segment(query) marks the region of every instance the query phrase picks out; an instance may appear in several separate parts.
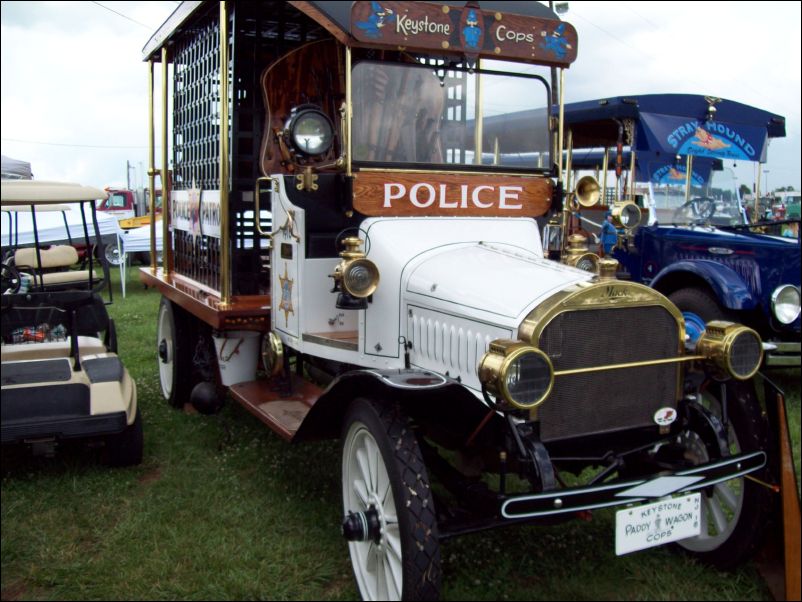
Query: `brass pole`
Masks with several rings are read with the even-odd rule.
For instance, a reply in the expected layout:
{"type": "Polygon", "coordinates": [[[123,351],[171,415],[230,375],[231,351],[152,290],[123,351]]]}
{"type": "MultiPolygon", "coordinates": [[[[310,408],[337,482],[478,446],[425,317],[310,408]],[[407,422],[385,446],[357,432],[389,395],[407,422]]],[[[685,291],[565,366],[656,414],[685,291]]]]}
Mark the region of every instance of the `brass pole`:
{"type": "Polygon", "coordinates": [[[350,177],[352,174],[352,83],[351,66],[352,62],[351,46],[346,46],[345,60],[346,96],[345,126],[346,132],[343,133],[346,139],[346,175],[350,177]]]}
{"type": "Polygon", "coordinates": [[[632,145],[630,148],[631,155],[630,176],[630,201],[635,201],[635,185],[636,163],[636,154],[635,150],[632,145]]]}
{"type": "MultiPolygon", "coordinates": [[[[170,235],[168,218],[171,209],[169,167],[168,159],[168,67],[167,49],[165,45],[162,49],[162,157],[161,165],[162,208],[163,214],[162,220],[163,236],[163,250],[162,260],[163,272],[167,277],[174,271],[172,241],[170,235]]],[[[155,222],[155,213],[151,215],[151,220],[155,222]]]]}
{"type": "Polygon", "coordinates": [[[609,167],[609,148],[605,147],[604,151],[602,167],[602,194],[601,199],[604,206],[608,206],[607,199],[607,174],[609,167]]]}
{"type": "Polygon", "coordinates": [[[686,187],[685,202],[689,201],[691,196],[691,184],[692,180],[691,176],[692,172],[693,156],[691,155],[687,155],[686,160],[686,187]]]}
{"type": "Polygon", "coordinates": [[[565,69],[560,69],[559,107],[558,130],[558,150],[557,154],[558,182],[562,182],[562,167],[563,139],[564,117],[564,93],[565,73],[565,69]]]}
{"type": "Polygon", "coordinates": [[[220,125],[219,129],[220,147],[220,200],[221,220],[220,280],[221,308],[230,305],[231,297],[229,209],[229,112],[228,102],[229,96],[228,59],[228,20],[225,0],[221,0],[220,5],[220,125]]]}
{"type": "Polygon", "coordinates": [[[567,153],[565,172],[565,189],[568,194],[573,193],[572,162],[573,145],[572,134],[572,130],[569,129],[567,133],[567,153]]]}
{"type": "MultiPolygon", "coordinates": [[[[155,200],[155,138],[154,115],[154,64],[153,59],[149,59],[148,64],[148,141],[148,186],[150,198],[150,254],[151,258],[150,263],[151,274],[156,274],[156,247],[155,200]]],[[[167,219],[166,214],[162,219],[167,219]]]]}
{"type": "Polygon", "coordinates": [[[475,86],[475,130],[474,134],[475,142],[475,150],[474,165],[482,165],[483,137],[483,105],[482,78],[479,72],[481,65],[481,59],[477,59],[477,64],[475,86]]]}
{"type": "Polygon", "coordinates": [[[753,217],[752,221],[755,222],[761,221],[761,217],[759,214],[760,201],[761,183],[761,163],[756,163],[757,170],[756,187],[754,205],[753,217]]]}

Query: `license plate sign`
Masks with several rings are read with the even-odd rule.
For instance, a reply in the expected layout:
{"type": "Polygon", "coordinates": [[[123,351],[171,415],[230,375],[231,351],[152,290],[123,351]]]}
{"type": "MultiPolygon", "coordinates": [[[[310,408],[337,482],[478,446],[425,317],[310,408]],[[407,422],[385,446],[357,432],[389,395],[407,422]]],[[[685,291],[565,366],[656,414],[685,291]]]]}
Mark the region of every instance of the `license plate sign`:
{"type": "Polygon", "coordinates": [[[699,535],[701,526],[701,493],[696,493],[617,511],[616,516],[616,555],[621,555],[699,535]]]}

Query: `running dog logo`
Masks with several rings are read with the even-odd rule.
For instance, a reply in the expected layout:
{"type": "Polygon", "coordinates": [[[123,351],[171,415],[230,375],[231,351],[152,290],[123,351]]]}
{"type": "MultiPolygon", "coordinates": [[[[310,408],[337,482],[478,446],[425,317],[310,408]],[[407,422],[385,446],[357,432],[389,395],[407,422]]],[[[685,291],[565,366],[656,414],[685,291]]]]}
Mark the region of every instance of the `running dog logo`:
{"type": "Polygon", "coordinates": [[[726,143],[720,138],[714,135],[700,127],[697,127],[695,133],[696,140],[692,140],[692,144],[699,146],[708,150],[718,150],[732,146],[726,143]]]}
{"type": "Polygon", "coordinates": [[[375,0],[371,2],[372,12],[367,21],[360,21],[355,24],[364,31],[365,35],[371,38],[381,38],[381,29],[387,24],[396,21],[396,16],[391,9],[385,9],[375,0]]]}

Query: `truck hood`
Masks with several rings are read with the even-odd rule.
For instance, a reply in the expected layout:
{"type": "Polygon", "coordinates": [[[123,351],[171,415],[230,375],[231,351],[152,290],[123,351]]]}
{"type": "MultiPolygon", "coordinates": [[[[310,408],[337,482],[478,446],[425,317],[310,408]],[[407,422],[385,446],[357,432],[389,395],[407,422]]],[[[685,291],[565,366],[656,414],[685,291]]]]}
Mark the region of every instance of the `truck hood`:
{"type": "Polygon", "coordinates": [[[503,244],[478,242],[432,250],[419,258],[405,270],[407,276],[405,289],[409,297],[433,308],[459,312],[476,318],[502,322],[514,326],[544,299],[575,283],[589,281],[593,278],[593,274],[547,260],[516,247],[503,244]]]}

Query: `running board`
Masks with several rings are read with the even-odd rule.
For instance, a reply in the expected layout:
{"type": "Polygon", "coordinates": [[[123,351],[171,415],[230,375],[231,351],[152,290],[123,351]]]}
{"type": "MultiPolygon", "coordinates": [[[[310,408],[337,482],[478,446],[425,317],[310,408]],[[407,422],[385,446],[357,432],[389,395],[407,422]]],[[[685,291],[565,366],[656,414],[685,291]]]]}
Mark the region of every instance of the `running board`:
{"type": "Polygon", "coordinates": [[[319,387],[293,374],[291,378],[292,385],[291,391],[279,386],[276,380],[259,380],[240,383],[230,387],[231,394],[242,406],[286,440],[291,441],[311,408],[323,392],[319,387]]]}

